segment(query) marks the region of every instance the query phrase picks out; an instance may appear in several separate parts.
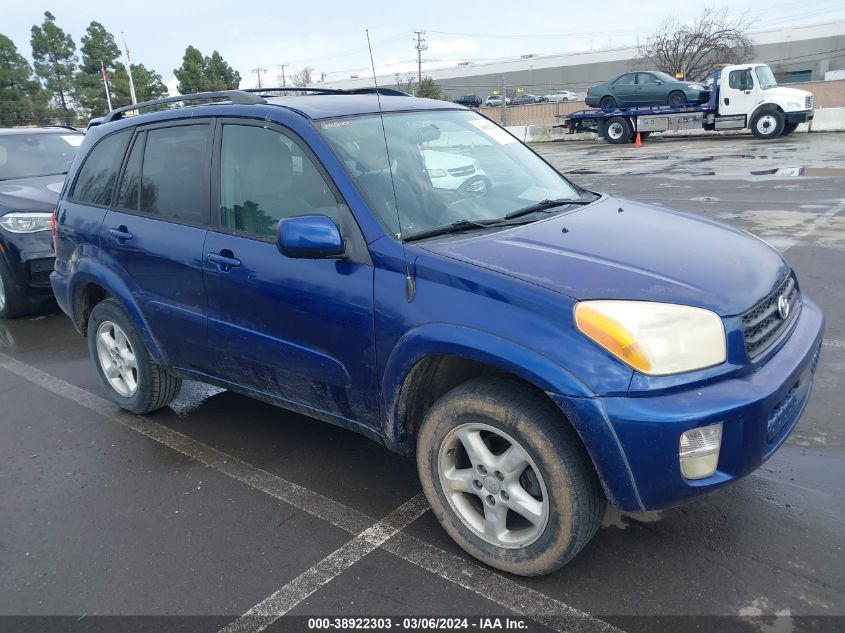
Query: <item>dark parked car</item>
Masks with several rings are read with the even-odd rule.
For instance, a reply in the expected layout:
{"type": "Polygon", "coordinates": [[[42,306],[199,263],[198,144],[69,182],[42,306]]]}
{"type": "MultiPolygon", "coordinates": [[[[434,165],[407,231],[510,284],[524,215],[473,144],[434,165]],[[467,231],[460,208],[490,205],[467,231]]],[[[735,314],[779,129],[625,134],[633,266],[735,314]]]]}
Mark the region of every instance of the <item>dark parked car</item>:
{"type": "Polygon", "coordinates": [[[52,217],[67,172],[83,138],[80,132],[72,128],[23,128],[19,129],[0,129],[0,317],[10,318],[28,313],[53,300],[49,279],[54,260],[50,230],[52,217]]]}
{"type": "Polygon", "coordinates": [[[588,88],[585,100],[586,105],[607,110],[620,107],[655,105],[667,105],[678,106],[688,103],[698,104],[709,100],[710,90],[703,83],[677,80],[669,75],[658,71],[637,71],[623,74],[613,79],[588,88]]]}
{"type": "Polygon", "coordinates": [[[483,102],[482,98],[478,95],[464,95],[454,100],[454,104],[455,103],[466,106],[466,107],[477,108],[481,106],[483,102]]]}
{"type": "Polygon", "coordinates": [[[335,94],[273,98],[233,91],[217,95],[228,101],[141,114],[121,120],[116,112],[88,133],[63,191],[55,221],[56,265],[51,281],[60,306],[84,336],[109,398],[126,410],[144,414],[172,401],[184,377],[217,384],[358,432],[415,458],[422,487],[442,528],[468,553],[499,569],[526,575],[546,574],[571,560],[596,534],[607,502],[631,511],[663,508],[706,495],[754,471],[780,447],[795,427],[808,399],[822,339],[823,317],[780,254],[760,239],[706,219],[588,191],[572,183],[506,130],[478,114],[446,102],[407,97],[335,94]],[[483,172],[484,187],[440,187],[439,179],[463,178],[483,172]]]}

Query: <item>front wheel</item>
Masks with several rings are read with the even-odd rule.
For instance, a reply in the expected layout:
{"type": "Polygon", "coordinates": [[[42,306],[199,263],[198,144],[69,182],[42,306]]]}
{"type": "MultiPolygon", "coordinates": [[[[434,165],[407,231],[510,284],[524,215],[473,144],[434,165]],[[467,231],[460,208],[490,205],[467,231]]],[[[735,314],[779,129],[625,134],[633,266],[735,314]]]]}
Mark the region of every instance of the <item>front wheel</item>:
{"type": "Polygon", "coordinates": [[[23,290],[18,284],[16,280],[2,259],[0,259],[0,317],[5,318],[12,318],[24,315],[30,311],[31,307],[23,290]]]}
{"type": "Polygon", "coordinates": [[[668,94],[667,104],[671,106],[676,107],[683,105],[687,100],[686,95],[682,92],[676,91],[668,94]]]}
{"type": "Polygon", "coordinates": [[[109,398],[121,408],[137,414],[143,414],[164,407],[175,398],[181,387],[181,379],[175,376],[154,361],[147,350],[137,329],[120,304],[109,298],[96,305],[91,314],[87,328],[88,347],[101,380],[106,388],[109,398]]]}
{"type": "Polygon", "coordinates": [[[755,137],[762,139],[769,139],[778,137],[783,131],[785,123],[785,118],[782,112],[778,110],[764,110],[753,116],[751,123],[751,130],[755,137]]]}
{"type": "Polygon", "coordinates": [[[426,415],[417,438],[417,467],[424,492],[438,521],[460,547],[486,564],[514,574],[529,576],[547,574],[568,563],[594,536],[604,512],[605,501],[598,479],[578,436],[550,401],[509,378],[492,376],[473,379],[443,396],[426,415]]]}

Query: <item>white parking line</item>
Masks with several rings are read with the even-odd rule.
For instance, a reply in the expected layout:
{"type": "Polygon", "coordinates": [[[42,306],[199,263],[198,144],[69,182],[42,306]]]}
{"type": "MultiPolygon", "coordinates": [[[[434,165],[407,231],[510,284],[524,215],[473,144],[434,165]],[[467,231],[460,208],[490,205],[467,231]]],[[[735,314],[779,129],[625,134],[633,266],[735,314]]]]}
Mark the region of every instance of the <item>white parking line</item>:
{"type": "Polygon", "coordinates": [[[789,237],[794,240],[793,242],[782,249],[780,253],[784,253],[801,241],[807,238],[830,222],[833,217],[837,215],[840,211],[845,210],[845,201],[840,202],[823,213],[819,214],[810,222],[806,228],[789,237]]]}
{"type": "Polygon", "coordinates": [[[824,346],[836,348],[845,348],[845,341],[833,339],[824,339],[822,343],[823,347],[824,346]]]}
{"type": "Polygon", "coordinates": [[[259,603],[229,625],[222,629],[220,633],[258,633],[282,616],[355,563],[376,549],[427,511],[428,505],[423,495],[420,493],[336,550],[259,603]]]}
{"type": "MultiPolygon", "coordinates": [[[[144,417],[122,411],[107,400],[0,352],[1,367],[55,394],[74,402],[237,480],[350,533],[361,536],[381,523],[361,512],[295,484],[144,417]]],[[[518,614],[561,632],[577,631],[585,633],[622,633],[616,627],[502,575],[483,565],[458,557],[403,532],[394,532],[393,538],[380,543],[383,549],[448,581],[471,591],[518,614]]],[[[299,582],[321,577],[318,569],[299,582]]],[[[328,557],[337,556],[333,563],[350,553],[338,554],[344,546],[328,557]]],[[[400,508],[404,508],[419,497],[415,497],[400,508]]],[[[262,616],[253,616],[259,623],[262,616]]],[[[399,508],[383,520],[396,514],[399,508]]]]}

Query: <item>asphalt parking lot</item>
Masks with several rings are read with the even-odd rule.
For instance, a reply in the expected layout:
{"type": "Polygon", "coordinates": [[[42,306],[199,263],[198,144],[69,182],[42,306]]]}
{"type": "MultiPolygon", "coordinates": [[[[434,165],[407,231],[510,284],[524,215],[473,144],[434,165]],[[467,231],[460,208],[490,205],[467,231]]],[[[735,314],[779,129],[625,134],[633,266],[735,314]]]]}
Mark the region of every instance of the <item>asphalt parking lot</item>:
{"type": "MultiPolygon", "coordinates": [[[[496,573],[465,555],[441,530],[422,499],[413,461],[393,454],[362,436],[231,393],[189,382],[171,407],[144,417],[123,413],[106,401],[84,341],[58,311],[0,324],[0,615],[63,616],[67,631],[97,621],[94,615],[203,616],[168,619],[168,630],[305,630],[308,620],[276,620],[274,616],[509,616],[525,622],[531,630],[585,631],[628,630],[843,631],[845,620],[845,348],[845,135],[801,135],[765,142],[746,136],[703,139],[650,139],[643,148],[586,142],[551,143],[535,146],[556,167],[587,188],[704,215],[750,231],[778,248],[797,272],[804,292],[823,307],[828,324],[811,402],[790,440],[764,467],[741,482],[688,506],[659,513],[625,515],[610,509],[597,536],[571,564],[553,575],[529,580],[496,573]],[[689,616],[734,616],[710,621],[689,616]]],[[[0,629],[19,630],[45,621],[0,619],[0,629]]],[[[122,621],[121,630],[154,625],[148,620],[122,621]]]]}

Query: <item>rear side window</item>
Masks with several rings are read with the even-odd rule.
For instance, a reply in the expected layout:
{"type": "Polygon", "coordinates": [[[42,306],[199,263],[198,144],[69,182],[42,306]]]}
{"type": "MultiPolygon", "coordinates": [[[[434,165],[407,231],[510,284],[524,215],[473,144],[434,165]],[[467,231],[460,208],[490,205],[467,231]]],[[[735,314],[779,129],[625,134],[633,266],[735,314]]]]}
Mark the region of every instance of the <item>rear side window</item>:
{"type": "Polygon", "coordinates": [[[146,133],[142,132],[136,137],[131,149],[124,171],[115,205],[116,207],[129,210],[137,211],[139,207],[141,171],[141,167],[146,133]]]}
{"type": "Polygon", "coordinates": [[[632,73],[623,75],[613,82],[615,86],[616,85],[632,85],[635,83],[635,79],[636,75],[632,73]]]}
{"type": "MultiPolygon", "coordinates": [[[[154,129],[147,131],[143,154],[140,200],[141,213],[181,223],[205,225],[208,217],[209,201],[209,135],[210,127],[207,123],[154,129]]],[[[132,196],[128,186],[127,195],[132,196]]]]}
{"type": "Polygon", "coordinates": [[[125,130],[106,137],[98,142],[87,156],[78,174],[71,197],[72,200],[79,203],[106,206],[110,205],[118,173],[132,130],[125,130]]]}

